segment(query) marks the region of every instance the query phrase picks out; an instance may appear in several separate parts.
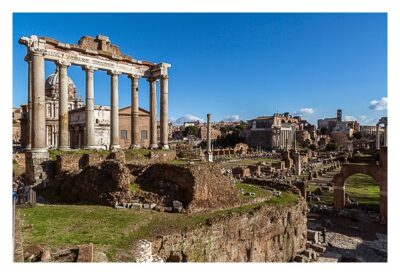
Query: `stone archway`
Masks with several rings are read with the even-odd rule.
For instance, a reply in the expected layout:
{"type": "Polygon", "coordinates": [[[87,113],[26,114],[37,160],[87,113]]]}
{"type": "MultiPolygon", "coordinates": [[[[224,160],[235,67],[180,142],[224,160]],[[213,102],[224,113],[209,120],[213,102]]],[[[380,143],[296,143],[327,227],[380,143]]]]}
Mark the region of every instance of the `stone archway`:
{"type": "Polygon", "coordinates": [[[342,210],[345,206],[345,184],[347,179],[351,176],[358,173],[365,174],[371,177],[379,184],[380,194],[380,217],[386,219],[387,217],[387,168],[386,161],[380,161],[380,165],[362,164],[356,164],[352,163],[344,164],[342,166],[341,172],[333,178],[334,190],[334,205],[337,210],[342,210]]]}

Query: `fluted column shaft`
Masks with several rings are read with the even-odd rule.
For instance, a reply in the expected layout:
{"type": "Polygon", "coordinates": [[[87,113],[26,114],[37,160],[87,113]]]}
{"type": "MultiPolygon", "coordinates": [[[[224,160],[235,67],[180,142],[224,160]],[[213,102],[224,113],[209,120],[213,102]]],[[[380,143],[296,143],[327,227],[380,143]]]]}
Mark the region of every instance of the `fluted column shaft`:
{"type": "Polygon", "coordinates": [[[149,80],[148,78],[150,89],[150,148],[154,149],[158,148],[157,141],[157,124],[156,103],[156,79],[154,78],[150,78],[149,80]]]}
{"type": "Polygon", "coordinates": [[[119,139],[119,119],[118,98],[118,82],[119,72],[109,72],[109,75],[111,75],[111,126],[110,149],[112,150],[116,150],[120,148],[119,139]]]}
{"type": "Polygon", "coordinates": [[[131,143],[130,147],[133,148],[138,148],[140,147],[139,138],[139,113],[138,92],[138,83],[139,77],[137,76],[131,76],[131,129],[131,143]]]}
{"type": "Polygon", "coordinates": [[[90,149],[96,148],[95,139],[95,134],[94,103],[94,73],[95,69],[91,67],[85,67],[84,69],[86,73],[86,96],[85,115],[86,119],[85,120],[86,135],[85,140],[86,141],[85,148],[90,149]]]}
{"type": "Polygon", "coordinates": [[[161,147],[164,149],[168,149],[169,148],[168,141],[168,81],[169,77],[167,75],[163,75],[161,76],[160,85],[160,125],[161,129],[160,134],[161,147]]]}
{"type": "Polygon", "coordinates": [[[45,103],[45,76],[44,55],[37,53],[31,53],[32,61],[32,102],[33,100],[32,109],[32,135],[31,139],[32,143],[32,152],[46,152],[46,133],[45,126],[46,122],[45,103]]]}
{"type": "Polygon", "coordinates": [[[68,65],[64,64],[59,64],[59,123],[58,132],[59,134],[58,149],[63,150],[69,150],[69,133],[68,129],[69,125],[68,120],[68,85],[69,85],[67,73],[67,69],[68,65]]]}

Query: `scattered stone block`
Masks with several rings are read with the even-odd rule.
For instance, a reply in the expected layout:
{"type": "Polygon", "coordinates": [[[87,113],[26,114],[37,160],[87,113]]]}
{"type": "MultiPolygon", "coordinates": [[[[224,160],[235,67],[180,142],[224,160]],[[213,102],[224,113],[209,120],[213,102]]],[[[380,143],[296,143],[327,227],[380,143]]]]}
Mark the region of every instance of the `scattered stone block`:
{"type": "Polygon", "coordinates": [[[314,242],[314,243],[318,243],[319,241],[319,236],[318,231],[311,230],[307,230],[307,240],[314,242]]]}
{"type": "Polygon", "coordinates": [[[90,244],[81,245],[77,246],[79,247],[77,262],[93,262],[93,245],[91,242],[90,244]]]}
{"type": "Polygon", "coordinates": [[[138,203],[132,203],[131,208],[132,209],[136,210],[140,210],[142,208],[142,204],[138,203]]]}
{"type": "Polygon", "coordinates": [[[325,252],[327,248],[321,244],[315,243],[313,243],[309,241],[307,241],[306,246],[307,249],[310,248],[319,253],[323,253],[325,252]]]}

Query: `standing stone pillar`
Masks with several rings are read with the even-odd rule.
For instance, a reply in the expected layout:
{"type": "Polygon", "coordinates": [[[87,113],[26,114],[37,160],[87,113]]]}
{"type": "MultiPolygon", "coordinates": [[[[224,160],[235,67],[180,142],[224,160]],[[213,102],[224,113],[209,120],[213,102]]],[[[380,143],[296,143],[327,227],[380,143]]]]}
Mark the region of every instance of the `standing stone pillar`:
{"type": "Polygon", "coordinates": [[[149,81],[150,91],[150,149],[154,149],[158,148],[157,141],[157,125],[156,104],[156,79],[154,78],[149,78],[148,81],[149,81]]]}
{"type": "Polygon", "coordinates": [[[212,132],[211,125],[211,114],[207,114],[207,150],[206,155],[208,163],[209,162],[213,162],[213,154],[211,146],[211,130],[212,132]]]}
{"type": "Polygon", "coordinates": [[[85,141],[86,139],[85,149],[96,149],[95,130],[94,107],[94,72],[96,68],[89,66],[85,66],[84,69],[86,73],[86,95],[85,118],[85,123],[86,133],[85,131],[86,136],[85,141]]]}
{"type": "Polygon", "coordinates": [[[31,150],[32,146],[31,138],[32,134],[32,103],[33,105],[32,98],[32,61],[30,55],[27,55],[25,59],[25,60],[28,64],[28,106],[27,110],[28,112],[26,120],[26,145],[25,149],[27,150],[31,150]]]}
{"type": "Polygon", "coordinates": [[[68,117],[68,89],[69,83],[67,73],[67,66],[71,65],[63,62],[58,63],[59,69],[59,124],[58,131],[59,135],[58,142],[58,150],[69,150],[69,133],[68,126],[69,128],[68,117]]]}
{"type": "Polygon", "coordinates": [[[118,98],[118,77],[120,73],[115,71],[111,71],[107,73],[112,76],[111,77],[111,121],[110,150],[114,151],[120,149],[119,130],[119,119],[118,98]]]}
{"type": "Polygon", "coordinates": [[[384,124],[384,145],[386,148],[387,144],[387,124],[384,124]]]}
{"type": "Polygon", "coordinates": [[[45,100],[45,77],[44,56],[39,53],[32,53],[32,77],[32,95],[33,103],[32,110],[33,108],[32,119],[33,124],[32,127],[32,151],[37,152],[47,152],[46,143],[45,125],[46,123],[45,100]]]}
{"type": "Polygon", "coordinates": [[[160,111],[160,124],[161,128],[160,135],[161,136],[160,141],[162,149],[169,149],[168,140],[168,81],[169,77],[167,75],[163,75],[161,76],[160,85],[160,111]]]}
{"type": "Polygon", "coordinates": [[[379,122],[376,126],[376,150],[379,150],[380,148],[380,134],[379,127],[380,129],[380,125],[379,122]]]}
{"type": "Polygon", "coordinates": [[[345,205],[345,186],[338,186],[334,185],[334,206],[336,210],[340,210],[344,209],[345,205]]]}
{"type": "Polygon", "coordinates": [[[139,113],[138,92],[138,84],[139,76],[136,75],[133,75],[129,76],[131,79],[131,143],[130,148],[140,148],[139,135],[139,113]]]}
{"type": "Polygon", "coordinates": [[[26,176],[29,184],[36,185],[43,182],[47,179],[46,168],[44,164],[48,159],[49,155],[46,146],[46,130],[45,93],[45,66],[44,57],[41,53],[33,52],[31,54],[31,66],[32,72],[31,76],[32,92],[32,118],[31,122],[32,126],[31,139],[31,151],[27,151],[25,161],[26,165],[25,170],[26,176]]]}

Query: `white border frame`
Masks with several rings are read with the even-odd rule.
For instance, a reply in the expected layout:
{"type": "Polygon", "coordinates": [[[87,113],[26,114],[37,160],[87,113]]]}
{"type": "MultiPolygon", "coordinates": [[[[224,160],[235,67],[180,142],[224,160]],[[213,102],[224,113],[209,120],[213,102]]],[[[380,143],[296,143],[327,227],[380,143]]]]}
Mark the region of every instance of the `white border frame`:
{"type": "Polygon", "coordinates": [[[146,0],[37,0],[1,0],[0,5],[0,26],[1,30],[0,55],[0,80],[1,86],[0,109],[1,132],[0,139],[0,168],[2,180],[0,186],[1,223],[0,230],[0,259],[3,272],[49,273],[68,274],[75,271],[84,272],[92,272],[108,274],[140,272],[147,273],[151,272],[174,273],[178,271],[201,274],[208,271],[219,273],[231,273],[240,274],[253,272],[266,273],[285,271],[286,272],[314,274],[309,272],[324,272],[323,274],[337,274],[341,272],[351,272],[373,274],[380,274],[390,271],[398,266],[399,246],[399,215],[397,211],[400,201],[395,194],[400,194],[399,184],[396,177],[396,168],[398,164],[396,157],[399,152],[399,146],[397,142],[399,135],[399,127],[396,122],[399,121],[400,101],[399,97],[400,69],[399,55],[400,17],[399,0],[331,0],[327,1],[319,0],[229,0],[146,0]],[[388,263],[384,264],[288,264],[135,264],[77,264],[73,265],[59,264],[14,264],[11,252],[12,247],[11,232],[11,201],[10,190],[12,178],[11,171],[11,141],[12,75],[12,45],[18,41],[13,41],[12,32],[12,12],[103,12],[107,13],[116,12],[383,12],[388,13],[388,91],[389,105],[388,114],[390,118],[388,134],[390,147],[389,156],[389,186],[388,211],[389,215],[388,238],[388,263]],[[393,120],[393,128],[389,127],[393,120]]]}

